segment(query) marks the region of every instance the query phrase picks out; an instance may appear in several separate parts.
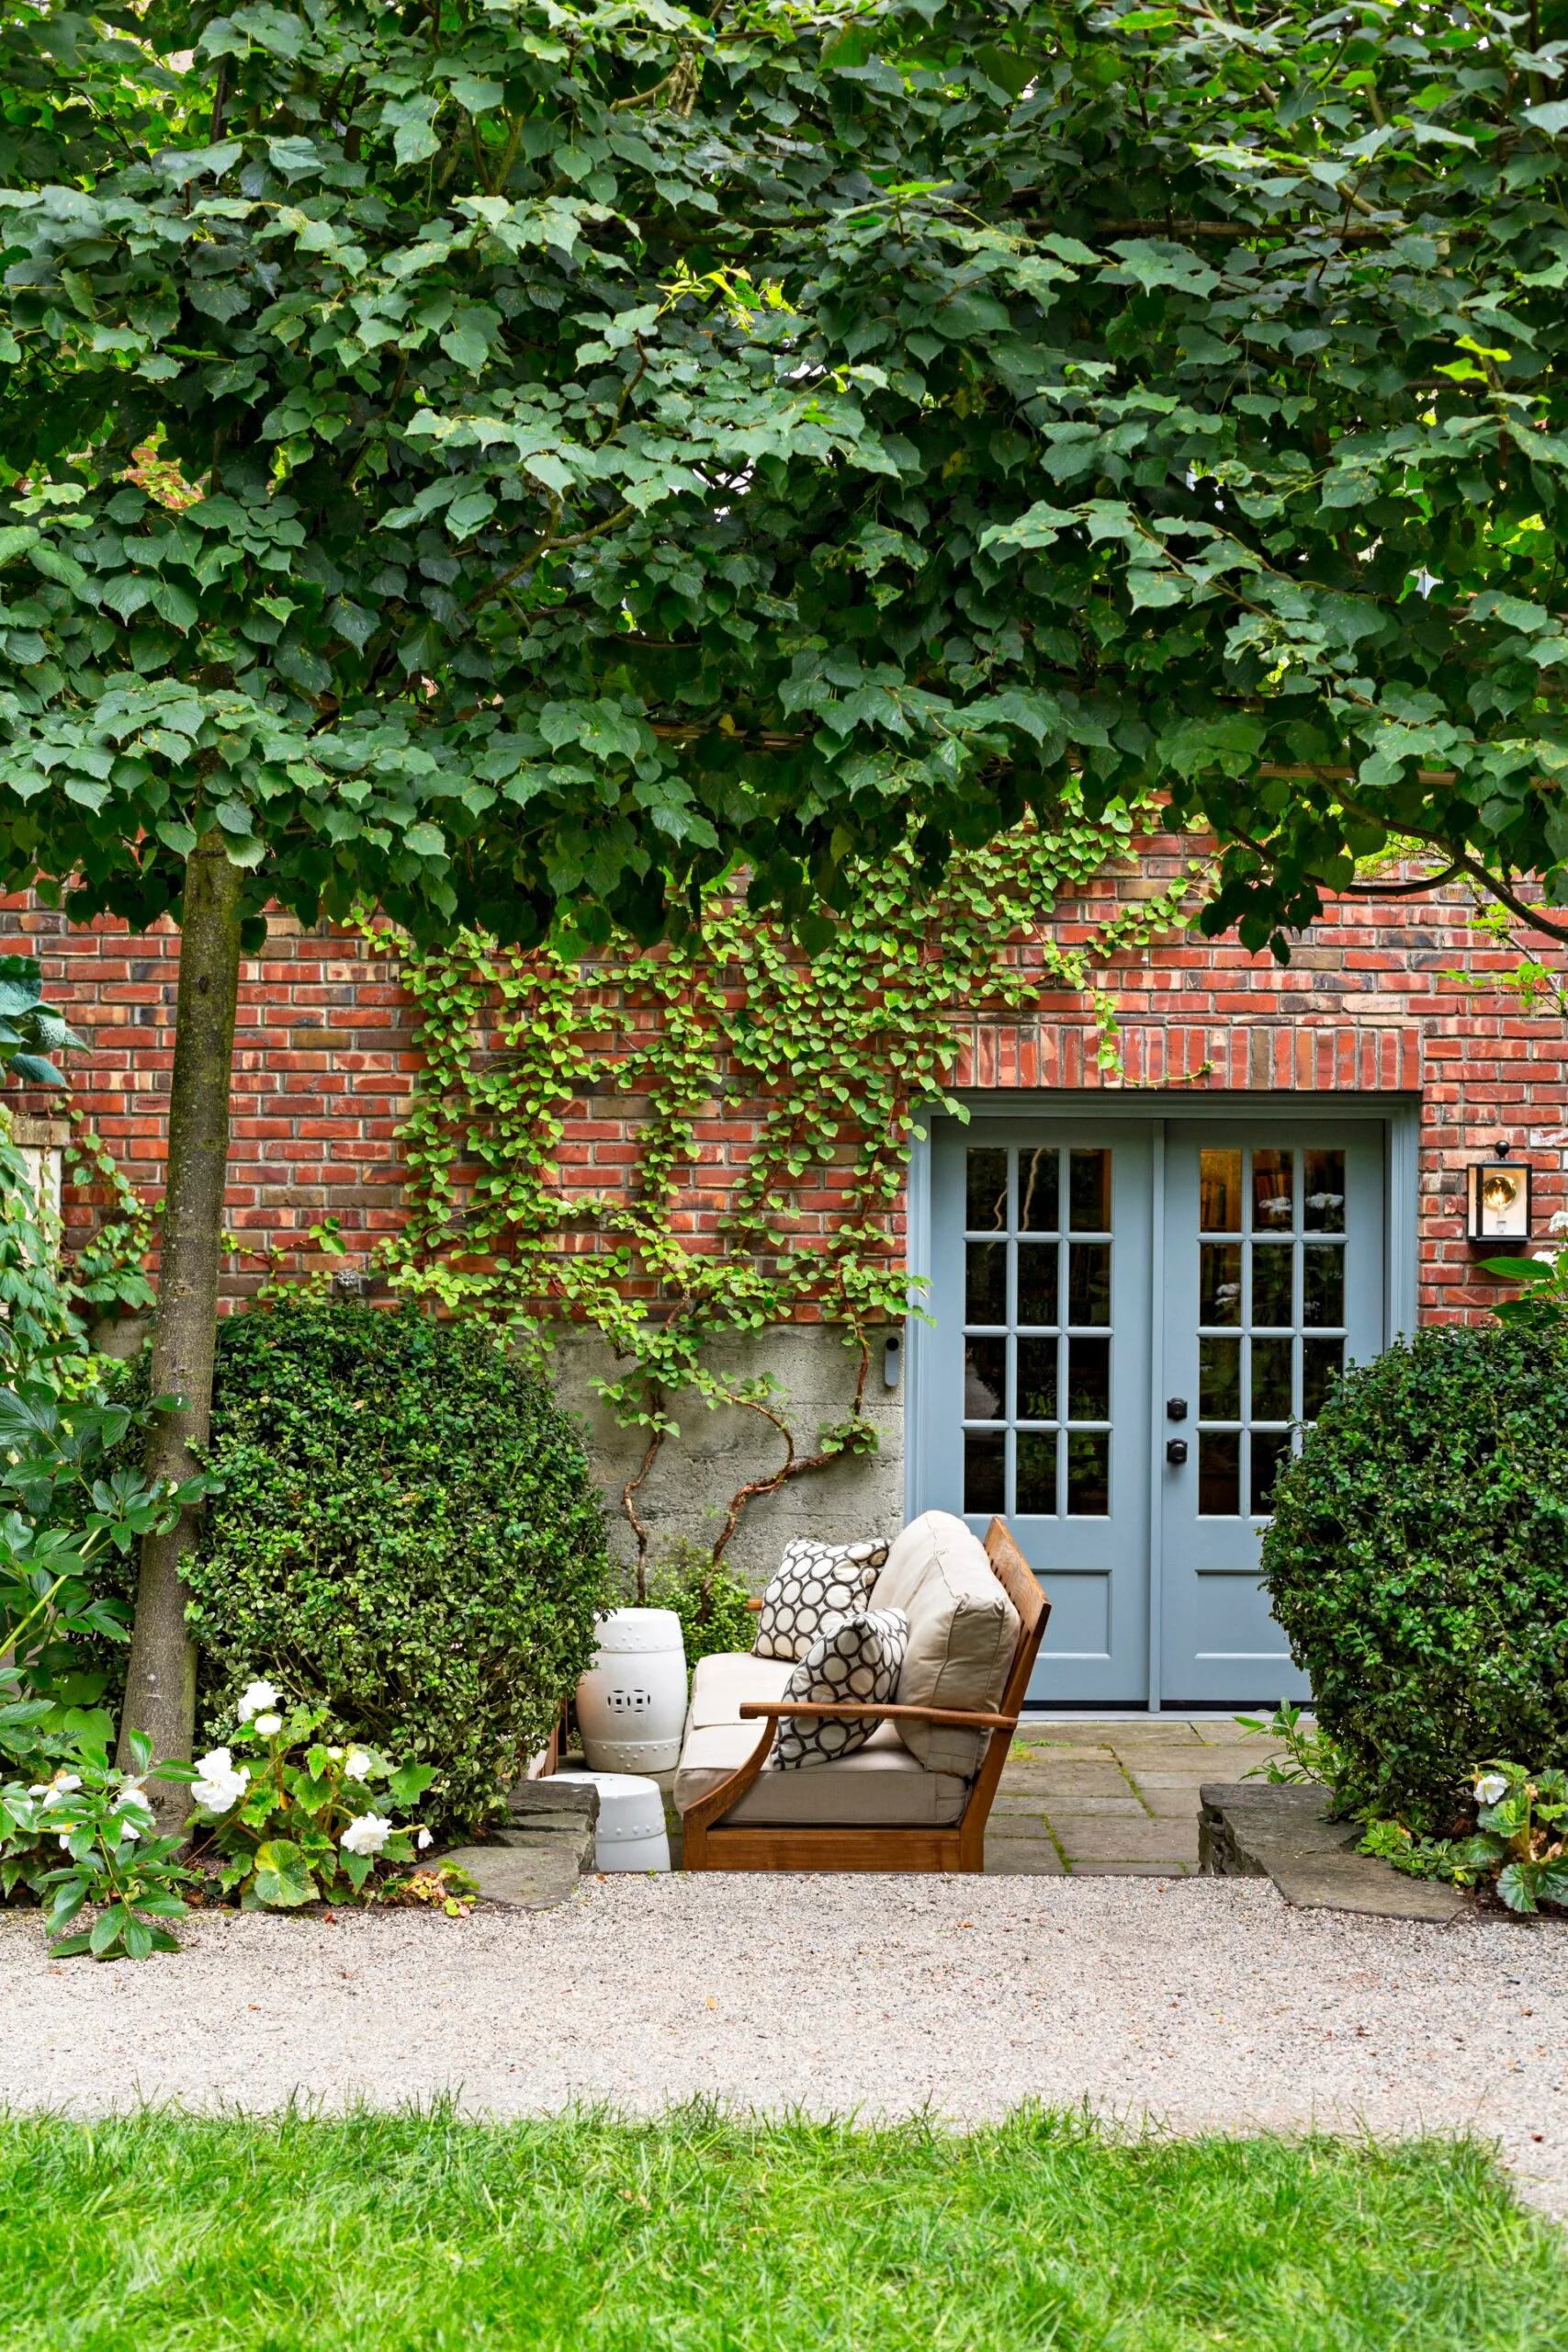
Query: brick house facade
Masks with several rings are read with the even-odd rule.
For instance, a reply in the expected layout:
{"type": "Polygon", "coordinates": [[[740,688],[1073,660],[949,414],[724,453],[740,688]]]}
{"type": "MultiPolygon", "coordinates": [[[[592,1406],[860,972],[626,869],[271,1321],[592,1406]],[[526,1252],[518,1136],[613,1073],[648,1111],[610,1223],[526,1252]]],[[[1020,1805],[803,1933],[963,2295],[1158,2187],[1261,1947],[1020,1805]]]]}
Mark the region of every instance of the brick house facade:
{"type": "MultiPolygon", "coordinates": [[[[1465,1236],[1465,1167],[1503,1137],[1534,1170],[1536,1236],[1568,1204],[1568,1037],[1560,1020],[1453,978],[1506,971],[1513,960],[1473,925],[1468,895],[1451,888],[1432,898],[1338,901],[1283,967],[1183,933],[1110,967],[1105,980],[1119,1001],[1123,1074],[1109,1085],[1096,1068],[1092,1021],[1081,999],[1045,992],[1026,1018],[976,1021],[964,1033],[955,1084],[977,1112],[1008,1116],[1014,1154],[1029,1143],[1016,1121],[1061,1117],[1064,1153],[1091,1132],[1098,1102],[1145,1134],[1183,1134],[1200,1115],[1243,1122],[1310,1149],[1314,1123],[1351,1114],[1385,1133],[1387,1296],[1380,1340],[1415,1321],[1477,1319],[1494,1291],[1465,1236]]],[[[399,1129],[419,1067],[416,1007],[399,987],[395,958],[373,955],[356,935],[280,919],[241,979],[229,1202],[231,1227],[242,1239],[290,1251],[324,1215],[337,1216],[352,1267],[400,1222],[399,1129]]],[[[50,910],[13,899],[6,945],[41,956],[49,993],[92,1045],[73,1059],[73,1100],[134,1183],[154,1192],[160,1183],[179,945],[172,926],[135,938],[108,921],[74,932],[50,910]]],[[[843,1465],[754,1513],[735,1556],[755,1573],[766,1567],[784,1532],[841,1531],[848,1518],[882,1521],[921,1500],[918,1430],[905,1444],[903,1395],[890,1390],[874,1400],[885,1444],[874,1463],[843,1465]]],[[[650,1502],[670,1532],[699,1533],[740,1438],[705,1427],[650,1502]]],[[[1123,898],[1150,895],[1175,876],[1192,845],[1164,840],[1056,910],[1058,936],[1081,939],[1123,898]]],[[[581,1103],[562,1148],[563,1179],[591,1187],[626,1158],[633,1103],[581,1103]]],[[[702,1156],[689,1204],[693,1231],[711,1221],[746,1134],[732,1102],[697,1131],[702,1156]]],[[[773,1345],[804,1417],[829,1399],[837,1340],[801,1330],[773,1345]]],[[[600,1417],[593,1436],[607,1488],[624,1476],[625,1442],[600,1417]]],[[[587,1358],[567,1351],[562,1382],[590,1414],[587,1358]]],[[[236,1261],[229,1287],[235,1301],[261,1279],[260,1261],[236,1261]]],[[[87,1228],[95,1204],[66,1191],[67,1231],[87,1228]]],[[[1223,1693],[1235,1701],[1277,1696],[1268,1684],[1223,1693]]],[[[57,1107],[31,1095],[16,1106],[37,1114],[57,1107]]],[[[1205,1695],[1177,1688],[1167,1702],[1205,1695]]],[[[921,1374],[929,1412],[933,1373],[921,1374]]]]}

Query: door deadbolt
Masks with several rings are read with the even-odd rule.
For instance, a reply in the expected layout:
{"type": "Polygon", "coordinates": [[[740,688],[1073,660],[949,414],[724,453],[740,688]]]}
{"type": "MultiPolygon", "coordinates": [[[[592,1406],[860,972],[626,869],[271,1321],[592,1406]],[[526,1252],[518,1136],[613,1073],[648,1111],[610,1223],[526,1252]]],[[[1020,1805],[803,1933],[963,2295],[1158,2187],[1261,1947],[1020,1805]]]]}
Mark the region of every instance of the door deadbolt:
{"type": "Polygon", "coordinates": [[[1183,1439],[1172,1439],[1167,1442],[1166,1455],[1168,1463],[1173,1466],[1181,1466],[1187,1462],[1189,1450],[1187,1442],[1183,1439]]]}
{"type": "Polygon", "coordinates": [[[1188,1415],[1188,1399],[1180,1396],[1173,1396],[1168,1399],[1166,1408],[1168,1419],[1174,1422],[1184,1421],[1188,1415]]]}

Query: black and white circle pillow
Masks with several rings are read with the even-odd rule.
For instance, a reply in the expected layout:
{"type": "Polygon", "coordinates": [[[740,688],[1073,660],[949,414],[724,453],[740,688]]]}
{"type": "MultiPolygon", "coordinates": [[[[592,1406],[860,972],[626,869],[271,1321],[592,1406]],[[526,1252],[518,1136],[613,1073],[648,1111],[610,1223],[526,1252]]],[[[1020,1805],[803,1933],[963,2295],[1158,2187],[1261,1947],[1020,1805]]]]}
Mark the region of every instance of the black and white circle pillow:
{"type": "Polygon", "coordinates": [[[874,1540],[834,1545],[799,1537],[787,1544],[781,1565],[766,1589],[753,1646],[755,1656],[797,1661],[807,1657],[829,1616],[862,1611],[889,1549],[886,1541],[874,1540]]]}
{"type": "MultiPolygon", "coordinates": [[[[895,1700],[908,1638],[908,1617],[898,1608],[830,1618],[805,1657],[795,1665],[784,1695],[787,1700],[889,1704],[895,1700]]],[[[795,1769],[830,1762],[863,1747],[878,1726],[876,1718],[780,1717],[773,1758],[778,1769],[795,1769]]]]}

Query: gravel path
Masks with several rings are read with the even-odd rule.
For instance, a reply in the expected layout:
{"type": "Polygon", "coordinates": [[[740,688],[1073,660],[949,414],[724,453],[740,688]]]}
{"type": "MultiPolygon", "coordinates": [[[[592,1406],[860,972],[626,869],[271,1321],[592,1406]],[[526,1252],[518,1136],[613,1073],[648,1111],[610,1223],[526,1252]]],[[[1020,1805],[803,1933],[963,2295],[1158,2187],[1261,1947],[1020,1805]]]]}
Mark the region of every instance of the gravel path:
{"type": "Polygon", "coordinates": [[[552,2109],[579,2098],[647,2110],[700,2093],[747,2107],[896,2114],[926,2106],[958,2120],[991,2116],[1027,2097],[1195,2130],[1364,2125],[1378,2133],[1469,2127],[1497,2138],[1526,2194],[1568,2216],[1568,1932],[1490,1920],[1435,1928],[1292,1910],[1264,1883],[1212,1881],[706,1877],[589,1881],[559,1912],[534,1915],[483,1910],[461,1924],[400,1913],[325,1920],[217,1916],[192,1922],[181,1957],[135,1964],[48,1963],[36,1915],[0,1916],[0,2086],[13,2106],[49,2104],[88,2114],[149,2098],[265,2108],[299,2093],[325,2103],[401,2102],[455,2089],[471,2111],[500,2115],[552,2109]]]}

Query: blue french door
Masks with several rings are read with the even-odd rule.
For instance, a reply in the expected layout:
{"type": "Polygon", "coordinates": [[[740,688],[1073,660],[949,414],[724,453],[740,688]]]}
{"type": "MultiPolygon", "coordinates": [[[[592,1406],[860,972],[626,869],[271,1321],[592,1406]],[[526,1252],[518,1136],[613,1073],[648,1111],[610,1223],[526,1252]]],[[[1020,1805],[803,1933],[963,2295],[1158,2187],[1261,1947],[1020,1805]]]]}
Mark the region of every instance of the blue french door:
{"type": "Polygon", "coordinates": [[[1274,1123],[1171,1122],[1165,1146],[1164,1344],[1162,1497],[1160,1688],[1166,1703],[1254,1703],[1308,1695],[1257,1577],[1273,1481],[1348,1362],[1364,1361],[1384,1345],[1383,1144],[1381,1125],[1274,1123]],[[1185,1441],[1185,1461],[1168,1458],[1185,1441]]]}
{"type": "Polygon", "coordinates": [[[920,1502],[959,1511],[978,1532],[999,1512],[1049,1592],[1054,1609],[1030,1702],[1076,1706],[1249,1705],[1305,1694],[1259,1582],[1259,1549],[1273,1479],[1345,1363],[1371,1356],[1384,1342],[1382,1123],[1258,1114],[1251,1120],[1007,1119],[938,1122],[932,1137],[931,1315],[914,1486],[920,1502]]]}
{"type": "Polygon", "coordinates": [[[1030,1699],[1144,1704],[1148,1679],[1150,1136],[1146,1130],[1107,1132],[1091,1125],[987,1122],[982,1135],[950,1123],[933,1145],[933,1310],[941,1403],[932,1422],[937,1494],[980,1532],[1000,1512],[1052,1598],[1049,1640],[1030,1699]]]}

